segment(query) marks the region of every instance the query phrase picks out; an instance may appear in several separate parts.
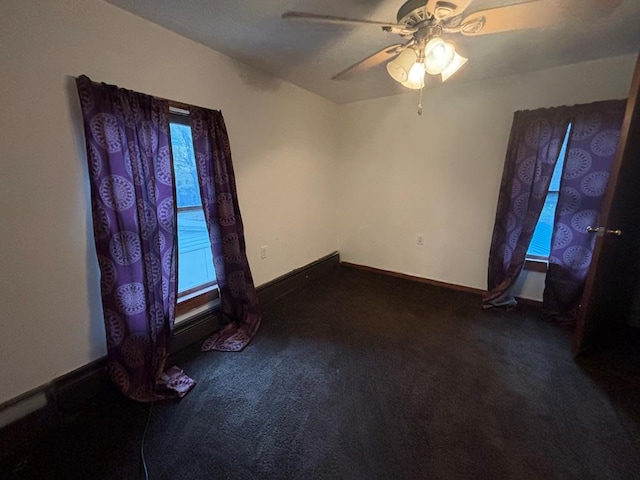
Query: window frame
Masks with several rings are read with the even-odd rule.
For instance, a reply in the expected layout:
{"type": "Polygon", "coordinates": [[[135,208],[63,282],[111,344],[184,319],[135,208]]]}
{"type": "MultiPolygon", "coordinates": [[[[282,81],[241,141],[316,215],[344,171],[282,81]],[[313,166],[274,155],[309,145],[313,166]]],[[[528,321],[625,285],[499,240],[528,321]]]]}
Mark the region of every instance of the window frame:
{"type": "MultiPolygon", "coordinates": [[[[177,291],[176,310],[175,312],[176,318],[187,315],[190,312],[201,307],[211,304],[211,307],[216,306],[212,303],[219,299],[219,288],[217,281],[212,282],[208,282],[182,292],[177,291]]],[[[169,111],[169,123],[172,123],[190,126],[189,116],[190,112],[187,105],[170,102],[169,111]]],[[[187,211],[198,210],[198,206],[178,207],[176,203],[176,219],[179,212],[187,211]]],[[[175,170],[173,170],[173,151],[172,146],[170,152],[171,156],[172,170],[175,177],[175,170]]],[[[174,183],[174,187],[177,196],[177,185],[174,183]]],[[[178,252],[178,265],[180,260],[178,252]]],[[[199,207],[204,209],[204,204],[199,207]]]]}
{"type": "Polygon", "coordinates": [[[537,272],[546,273],[548,269],[548,257],[534,256],[530,256],[528,255],[525,260],[524,269],[529,271],[533,271],[537,272]]]}

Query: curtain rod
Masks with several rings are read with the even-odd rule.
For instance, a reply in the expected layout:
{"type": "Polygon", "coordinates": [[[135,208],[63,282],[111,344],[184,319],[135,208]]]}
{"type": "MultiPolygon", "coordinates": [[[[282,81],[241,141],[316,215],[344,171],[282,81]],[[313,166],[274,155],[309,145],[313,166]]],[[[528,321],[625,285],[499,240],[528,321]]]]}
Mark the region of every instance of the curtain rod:
{"type": "MultiPolygon", "coordinates": [[[[193,108],[203,108],[208,109],[205,107],[200,107],[166,98],[152,95],[146,94],[132,90],[130,90],[136,93],[140,93],[144,95],[148,95],[161,100],[168,102],[169,107],[173,107],[182,110],[190,111],[193,108]]],[[[99,83],[95,82],[87,76],[83,74],[75,78],[77,79],[84,76],[92,83],[97,84],[99,83]]],[[[108,84],[104,82],[100,82],[105,85],[121,89],[122,87],[115,85],[108,84]]],[[[130,89],[123,88],[125,91],[130,89]]],[[[214,110],[213,108],[208,110],[214,110]]]]}
{"type": "Polygon", "coordinates": [[[160,98],[162,97],[156,97],[168,102],[169,106],[177,109],[189,111],[192,108],[196,106],[168,99],[160,98]]]}
{"type": "Polygon", "coordinates": [[[169,111],[171,114],[184,115],[188,115],[190,114],[190,110],[186,108],[183,108],[175,106],[170,104],[169,107],[169,111]]]}
{"type": "Polygon", "coordinates": [[[170,108],[172,108],[184,111],[183,114],[190,113],[193,108],[200,108],[221,113],[221,109],[214,109],[206,107],[200,107],[196,105],[193,105],[173,100],[160,97],[155,97],[168,102],[170,108]]]}

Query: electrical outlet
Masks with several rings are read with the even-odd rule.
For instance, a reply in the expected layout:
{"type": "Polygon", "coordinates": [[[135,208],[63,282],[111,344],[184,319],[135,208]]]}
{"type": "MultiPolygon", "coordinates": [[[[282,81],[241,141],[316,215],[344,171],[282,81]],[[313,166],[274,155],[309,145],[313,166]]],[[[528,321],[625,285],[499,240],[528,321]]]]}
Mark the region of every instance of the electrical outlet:
{"type": "Polygon", "coordinates": [[[424,245],[424,236],[422,234],[418,234],[420,235],[417,235],[417,245],[422,246],[424,245]]]}
{"type": "Polygon", "coordinates": [[[260,247],[260,258],[262,259],[266,259],[267,257],[267,247],[266,245],[260,247]]]}

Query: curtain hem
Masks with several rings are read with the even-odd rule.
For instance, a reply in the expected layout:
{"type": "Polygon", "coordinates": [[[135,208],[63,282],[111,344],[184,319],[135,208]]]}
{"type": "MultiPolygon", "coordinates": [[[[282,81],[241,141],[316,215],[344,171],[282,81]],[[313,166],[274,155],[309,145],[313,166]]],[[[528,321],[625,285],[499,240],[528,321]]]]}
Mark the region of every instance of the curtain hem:
{"type": "Polygon", "coordinates": [[[231,323],[224,328],[207,339],[203,344],[201,348],[202,351],[211,351],[240,352],[247,346],[255,335],[261,323],[261,316],[257,316],[239,327],[236,322],[231,323]]]}

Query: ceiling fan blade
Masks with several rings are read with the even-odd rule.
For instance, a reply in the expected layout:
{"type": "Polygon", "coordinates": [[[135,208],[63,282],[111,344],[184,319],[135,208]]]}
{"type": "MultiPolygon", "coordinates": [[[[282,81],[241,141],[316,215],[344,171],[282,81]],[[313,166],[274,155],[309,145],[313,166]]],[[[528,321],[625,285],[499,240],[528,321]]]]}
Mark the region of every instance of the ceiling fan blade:
{"type": "Polygon", "coordinates": [[[406,49],[411,42],[403,45],[399,44],[390,45],[342,71],[333,77],[332,80],[343,80],[355,74],[376,66],[390,60],[406,49]]]}
{"type": "Polygon", "coordinates": [[[330,24],[355,25],[363,25],[380,26],[394,33],[410,35],[416,32],[416,28],[411,28],[404,25],[393,23],[350,18],[316,14],[304,12],[289,11],[282,14],[282,19],[288,19],[330,24]]]}
{"type": "Polygon", "coordinates": [[[473,0],[454,0],[450,1],[438,0],[427,0],[425,8],[430,15],[438,19],[443,19],[457,16],[463,13],[473,0]]]}
{"type": "Polygon", "coordinates": [[[612,12],[621,4],[623,0],[536,0],[523,3],[479,11],[467,16],[460,25],[460,32],[469,36],[484,35],[521,29],[538,28],[565,24],[577,19],[596,18],[606,16],[612,12]]]}

